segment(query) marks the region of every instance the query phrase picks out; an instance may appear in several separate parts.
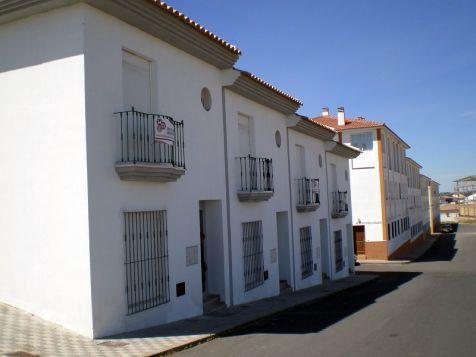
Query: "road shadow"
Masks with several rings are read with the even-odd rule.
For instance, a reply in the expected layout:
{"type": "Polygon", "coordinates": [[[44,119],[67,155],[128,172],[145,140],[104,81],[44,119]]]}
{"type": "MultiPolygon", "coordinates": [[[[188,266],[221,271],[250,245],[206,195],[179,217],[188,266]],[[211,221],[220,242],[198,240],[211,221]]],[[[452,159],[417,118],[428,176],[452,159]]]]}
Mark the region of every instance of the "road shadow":
{"type": "Polygon", "coordinates": [[[364,287],[358,287],[333,295],[310,304],[270,316],[250,324],[242,328],[220,335],[224,337],[261,333],[262,334],[297,334],[316,333],[340,321],[366,307],[376,302],[377,299],[392,292],[421,274],[417,272],[371,272],[374,274],[380,274],[379,278],[369,283],[364,287]]]}
{"type": "Polygon", "coordinates": [[[449,261],[453,260],[458,250],[455,248],[456,242],[456,233],[446,233],[448,234],[443,234],[438,237],[437,240],[429,250],[422,256],[414,262],[430,262],[445,261],[449,261]]]}

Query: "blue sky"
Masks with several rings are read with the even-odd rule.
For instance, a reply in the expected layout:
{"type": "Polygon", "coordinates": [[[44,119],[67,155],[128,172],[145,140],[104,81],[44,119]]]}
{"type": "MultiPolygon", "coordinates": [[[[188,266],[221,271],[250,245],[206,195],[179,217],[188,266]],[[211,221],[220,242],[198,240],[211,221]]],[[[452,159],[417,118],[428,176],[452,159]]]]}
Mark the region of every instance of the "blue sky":
{"type": "Polygon", "coordinates": [[[329,106],[333,114],[338,106],[344,106],[347,114],[385,122],[413,147],[407,154],[424,166],[422,172],[440,182],[442,191],[452,190],[454,179],[476,173],[476,0],[403,0],[393,1],[371,0],[316,0],[298,1],[280,0],[240,1],[206,0],[168,0],[170,4],[226,40],[238,46],[243,52],[237,66],[250,71],[305,102],[299,113],[311,116],[319,114],[323,106],[329,106]]]}

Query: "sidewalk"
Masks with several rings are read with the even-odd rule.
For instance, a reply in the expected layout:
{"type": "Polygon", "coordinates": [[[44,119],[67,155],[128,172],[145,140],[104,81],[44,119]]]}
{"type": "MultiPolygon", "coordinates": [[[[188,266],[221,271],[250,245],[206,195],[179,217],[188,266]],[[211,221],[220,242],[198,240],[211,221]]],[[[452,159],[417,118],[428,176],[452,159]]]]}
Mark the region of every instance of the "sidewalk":
{"type": "Polygon", "coordinates": [[[212,339],[219,335],[270,315],[314,302],[315,301],[369,282],[377,278],[377,275],[354,275],[340,280],[327,282],[322,285],[299,291],[219,310],[210,314],[155,327],[103,339],[93,340],[84,337],[18,309],[4,304],[0,304],[0,356],[6,356],[117,356],[147,356],[182,349],[188,346],[212,339]]]}
{"type": "Polygon", "coordinates": [[[400,259],[388,260],[356,260],[360,265],[371,264],[408,264],[416,260],[425,254],[433,245],[441,234],[442,233],[435,233],[429,237],[420,244],[413,249],[406,255],[400,259]]]}

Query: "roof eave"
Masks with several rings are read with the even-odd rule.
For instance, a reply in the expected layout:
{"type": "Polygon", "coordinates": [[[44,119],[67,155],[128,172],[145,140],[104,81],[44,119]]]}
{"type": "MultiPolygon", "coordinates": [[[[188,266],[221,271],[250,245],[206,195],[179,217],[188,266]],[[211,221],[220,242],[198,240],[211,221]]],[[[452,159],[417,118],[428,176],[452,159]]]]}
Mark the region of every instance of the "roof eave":
{"type": "Polygon", "coordinates": [[[147,33],[208,63],[221,69],[232,68],[240,56],[240,51],[233,46],[226,47],[217,40],[217,36],[210,37],[194,28],[176,16],[147,0],[136,1],[132,2],[127,0],[45,0],[41,1],[33,0],[4,0],[0,9],[0,24],[6,23],[61,7],[72,5],[78,3],[85,3],[109,14],[147,33]]]}
{"type": "Polygon", "coordinates": [[[418,163],[416,161],[409,157],[406,157],[404,158],[415,166],[419,168],[420,169],[424,168],[418,163]]]}
{"type": "Polygon", "coordinates": [[[361,153],[361,151],[357,149],[341,143],[334,141],[330,141],[326,143],[326,151],[333,154],[349,159],[354,159],[358,157],[361,153]]]}
{"type": "Polygon", "coordinates": [[[240,70],[233,69],[227,71],[234,71],[237,75],[234,80],[228,83],[224,83],[224,87],[246,98],[280,112],[287,115],[295,113],[300,107],[301,103],[291,99],[279,93],[265,85],[254,80],[240,70]]]}
{"type": "Polygon", "coordinates": [[[307,118],[297,115],[293,115],[288,118],[288,127],[293,130],[310,136],[324,141],[331,140],[335,137],[336,131],[324,126],[314,122],[307,118]]]}

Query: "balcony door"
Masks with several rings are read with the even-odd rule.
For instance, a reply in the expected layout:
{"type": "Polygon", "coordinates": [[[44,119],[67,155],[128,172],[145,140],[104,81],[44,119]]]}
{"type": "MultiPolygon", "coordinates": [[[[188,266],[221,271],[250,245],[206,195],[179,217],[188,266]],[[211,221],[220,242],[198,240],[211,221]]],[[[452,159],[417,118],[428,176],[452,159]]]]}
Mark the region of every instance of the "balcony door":
{"type": "Polygon", "coordinates": [[[330,164],[330,190],[331,192],[335,192],[338,190],[337,187],[337,172],[336,165],[334,164],[330,164]]]}
{"type": "Polygon", "coordinates": [[[253,122],[251,118],[241,114],[238,114],[238,135],[239,157],[246,157],[250,156],[250,159],[245,161],[247,163],[244,168],[249,178],[249,189],[253,191],[258,189],[258,181],[259,169],[257,161],[254,155],[253,122]]]}
{"type": "Polygon", "coordinates": [[[305,157],[305,150],[303,146],[299,145],[296,144],[296,178],[299,179],[303,178],[306,176],[305,157]]]}
{"type": "Polygon", "coordinates": [[[123,73],[123,102],[124,110],[131,110],[132,107],[141,112],[150,113],[152,108],[152,62],[127,51],[123,51],[122,69],[123,73]]]}
{"type": "Polygon", "coordinates": [[[238,114],[238,127],[239,155],[242,156],[254,155],[253,124],[251,118],[241,114],[238,114]]]}

